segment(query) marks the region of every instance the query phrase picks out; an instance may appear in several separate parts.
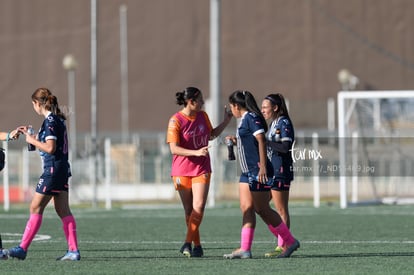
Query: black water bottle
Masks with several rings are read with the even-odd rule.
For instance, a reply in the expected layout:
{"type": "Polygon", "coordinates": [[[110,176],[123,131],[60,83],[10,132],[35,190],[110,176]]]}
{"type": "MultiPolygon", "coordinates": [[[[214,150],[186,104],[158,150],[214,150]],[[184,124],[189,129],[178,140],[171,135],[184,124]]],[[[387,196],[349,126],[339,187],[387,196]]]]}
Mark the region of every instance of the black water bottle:
{"type": "Polygon", "coordinates": [[[236,159],[235,157],[233,145],[233,141],[230,139],[226,139],[226,143],[228,151],[228,160],[230,160],[231,161],[236,159]]]}
{"type": "MultiPolygon", "coordinates": [[[[34,135],[35,133],[34,128],[33,130],[32,126],[29,126],[27,130],[27,134],[30,135],[34,135]]],[[[33,145],[29,143],[27,144],[28,146],[28,151],[35,151],[36,147],[33,145]]]]}

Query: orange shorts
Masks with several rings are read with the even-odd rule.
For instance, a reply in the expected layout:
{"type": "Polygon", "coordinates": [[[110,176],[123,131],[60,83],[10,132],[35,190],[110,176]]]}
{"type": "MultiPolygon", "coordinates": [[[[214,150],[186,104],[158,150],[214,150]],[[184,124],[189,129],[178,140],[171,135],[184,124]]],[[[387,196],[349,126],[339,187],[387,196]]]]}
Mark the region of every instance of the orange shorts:
{"type": "Polygon", "coordinates": [[[208,173],[193,177],[189,176],[174,176],[172,177],[174,185],[176,190],[188,189],[192,189],[192,184],[197,183],[209,184],[210,183],[211,173],[208,173]]]}

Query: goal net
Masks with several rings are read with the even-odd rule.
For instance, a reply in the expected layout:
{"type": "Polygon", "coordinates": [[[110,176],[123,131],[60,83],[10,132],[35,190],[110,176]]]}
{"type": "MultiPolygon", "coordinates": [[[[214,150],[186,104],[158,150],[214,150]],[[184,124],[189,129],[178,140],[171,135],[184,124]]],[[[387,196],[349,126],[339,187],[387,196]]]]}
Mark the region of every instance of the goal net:
{"type": "Polygon", "coordinates": [[[414,91],[342,91],[338,93],[338,130],[339,164],[340,206],[345,209],[349,203],[358,204],[371,202],[378,203],[414,203],[414,190],[412,181],[414,177],[413,161],[414,157],[414,102],[414,91]]]}

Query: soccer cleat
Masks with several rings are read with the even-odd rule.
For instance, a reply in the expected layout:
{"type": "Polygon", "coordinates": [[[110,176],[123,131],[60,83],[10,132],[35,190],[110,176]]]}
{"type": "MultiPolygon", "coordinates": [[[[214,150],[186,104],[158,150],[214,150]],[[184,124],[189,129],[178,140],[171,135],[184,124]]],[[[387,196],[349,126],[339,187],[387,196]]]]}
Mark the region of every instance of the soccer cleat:
{"type": "Polygon", "coordinates": [[[27,252],[21,247],[19,245],[8,250],[8,253],[7,253],[9,257],[16,258],[20,260],[24,260],[26,258],[27,254],[27,252]]]}
{"type": "Polygon", "coordinates": [[[183,255],[187,257],[191,257],[192,253],[192,250],[191,243],[184,243],[180,250],[180,251],[183,255]]]}
{"type": "Polygon", "coordinates": [[[194,246],[194,248],[193,248],[191,256],[194,257],[202,257],[203,255],[203,249],[201,245],[196,245],[198,246],[194,246]]]}
{"type": "Polygon", "coordinates": [[[267,253],[265,253],[265,257],[268,258],[276,257],[283,253],[283,248],[279,246],[276,246],[275,250],[267,253]]]}
{"type": "Polygon", "coordinates": [[[81,257],[80,254],[79,250],[74,251],[70,251],[68,250],[65,255],[56,259],[56,260],[61,261],[79,261],[81,257]]]}
{"type": "Polygon", "coordinates": [[[300,245],[299,241],[295,239],[294,243],[291,245],[287,247],[285,247],[284,251],[278,256],[276,257],[279,258],[286,258],[290,257],[292,253],[300,247],[300,245]]]}
{"type": "Polygon", "coordinates": [[[252,258],[252,255],[250,251],[246,251],[239,249],[238,249],[229,254],[225,254],[222,256],[226,259],[247,259],[252,258]]]}
{"type": "Polygon", "coordinates": [[[7,260],[8,258],[8,250],[6,250],[0,249],[0,260],[7,260]]]}

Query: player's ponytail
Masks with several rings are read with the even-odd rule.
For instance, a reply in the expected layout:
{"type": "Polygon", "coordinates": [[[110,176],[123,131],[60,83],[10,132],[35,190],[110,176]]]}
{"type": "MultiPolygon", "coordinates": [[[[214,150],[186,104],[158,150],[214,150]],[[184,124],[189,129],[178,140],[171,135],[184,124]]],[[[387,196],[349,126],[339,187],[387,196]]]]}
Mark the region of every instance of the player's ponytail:
{"type": "Polygon", "coordinates": [[[263,98],[269,100],[272,106],[272,107],[277,106],[278,108],[278,110],[276,112],[276,117],[279,117],[284,116],[290,119],[289,115],[288,110],[285,99],[283,95],[279,93],[275,93],[277,94],[270,94],[263,98]]]}
{"type": "Polygon", "coordinates": [[[187,87],[187,88],[180,92],[177,92],[176,95],[176,103],[179,105],[184,105],[184,107],[186,106],[189,100],[196,100],[199,96],[201,93],[201,92],[198,88],[192,87],[187,87]]]}
{"type": "Polygon", "coordinates": [[[65,120],[66,120],[66,115],[62,112],[61,111],[59,107],[57,97],[52,94],[49,89],[45,88],[38,88],[32,95],[32,97],[31,97],[33,101],[38,102],[47,110],[60,117],[65,120]]]}
{"type": "Polygon", "coordinates": [[[253,94],[248,91],[242,90],[236,90],[236,91],[232,93],[229,97],[229,102],[234,105],[237,105],[244,109],[245,109],[249,112],[254,113],[261,119],[265,132],[268,130],[268,127],[265,119],[259,108],[253,95],[253,94]]]}

